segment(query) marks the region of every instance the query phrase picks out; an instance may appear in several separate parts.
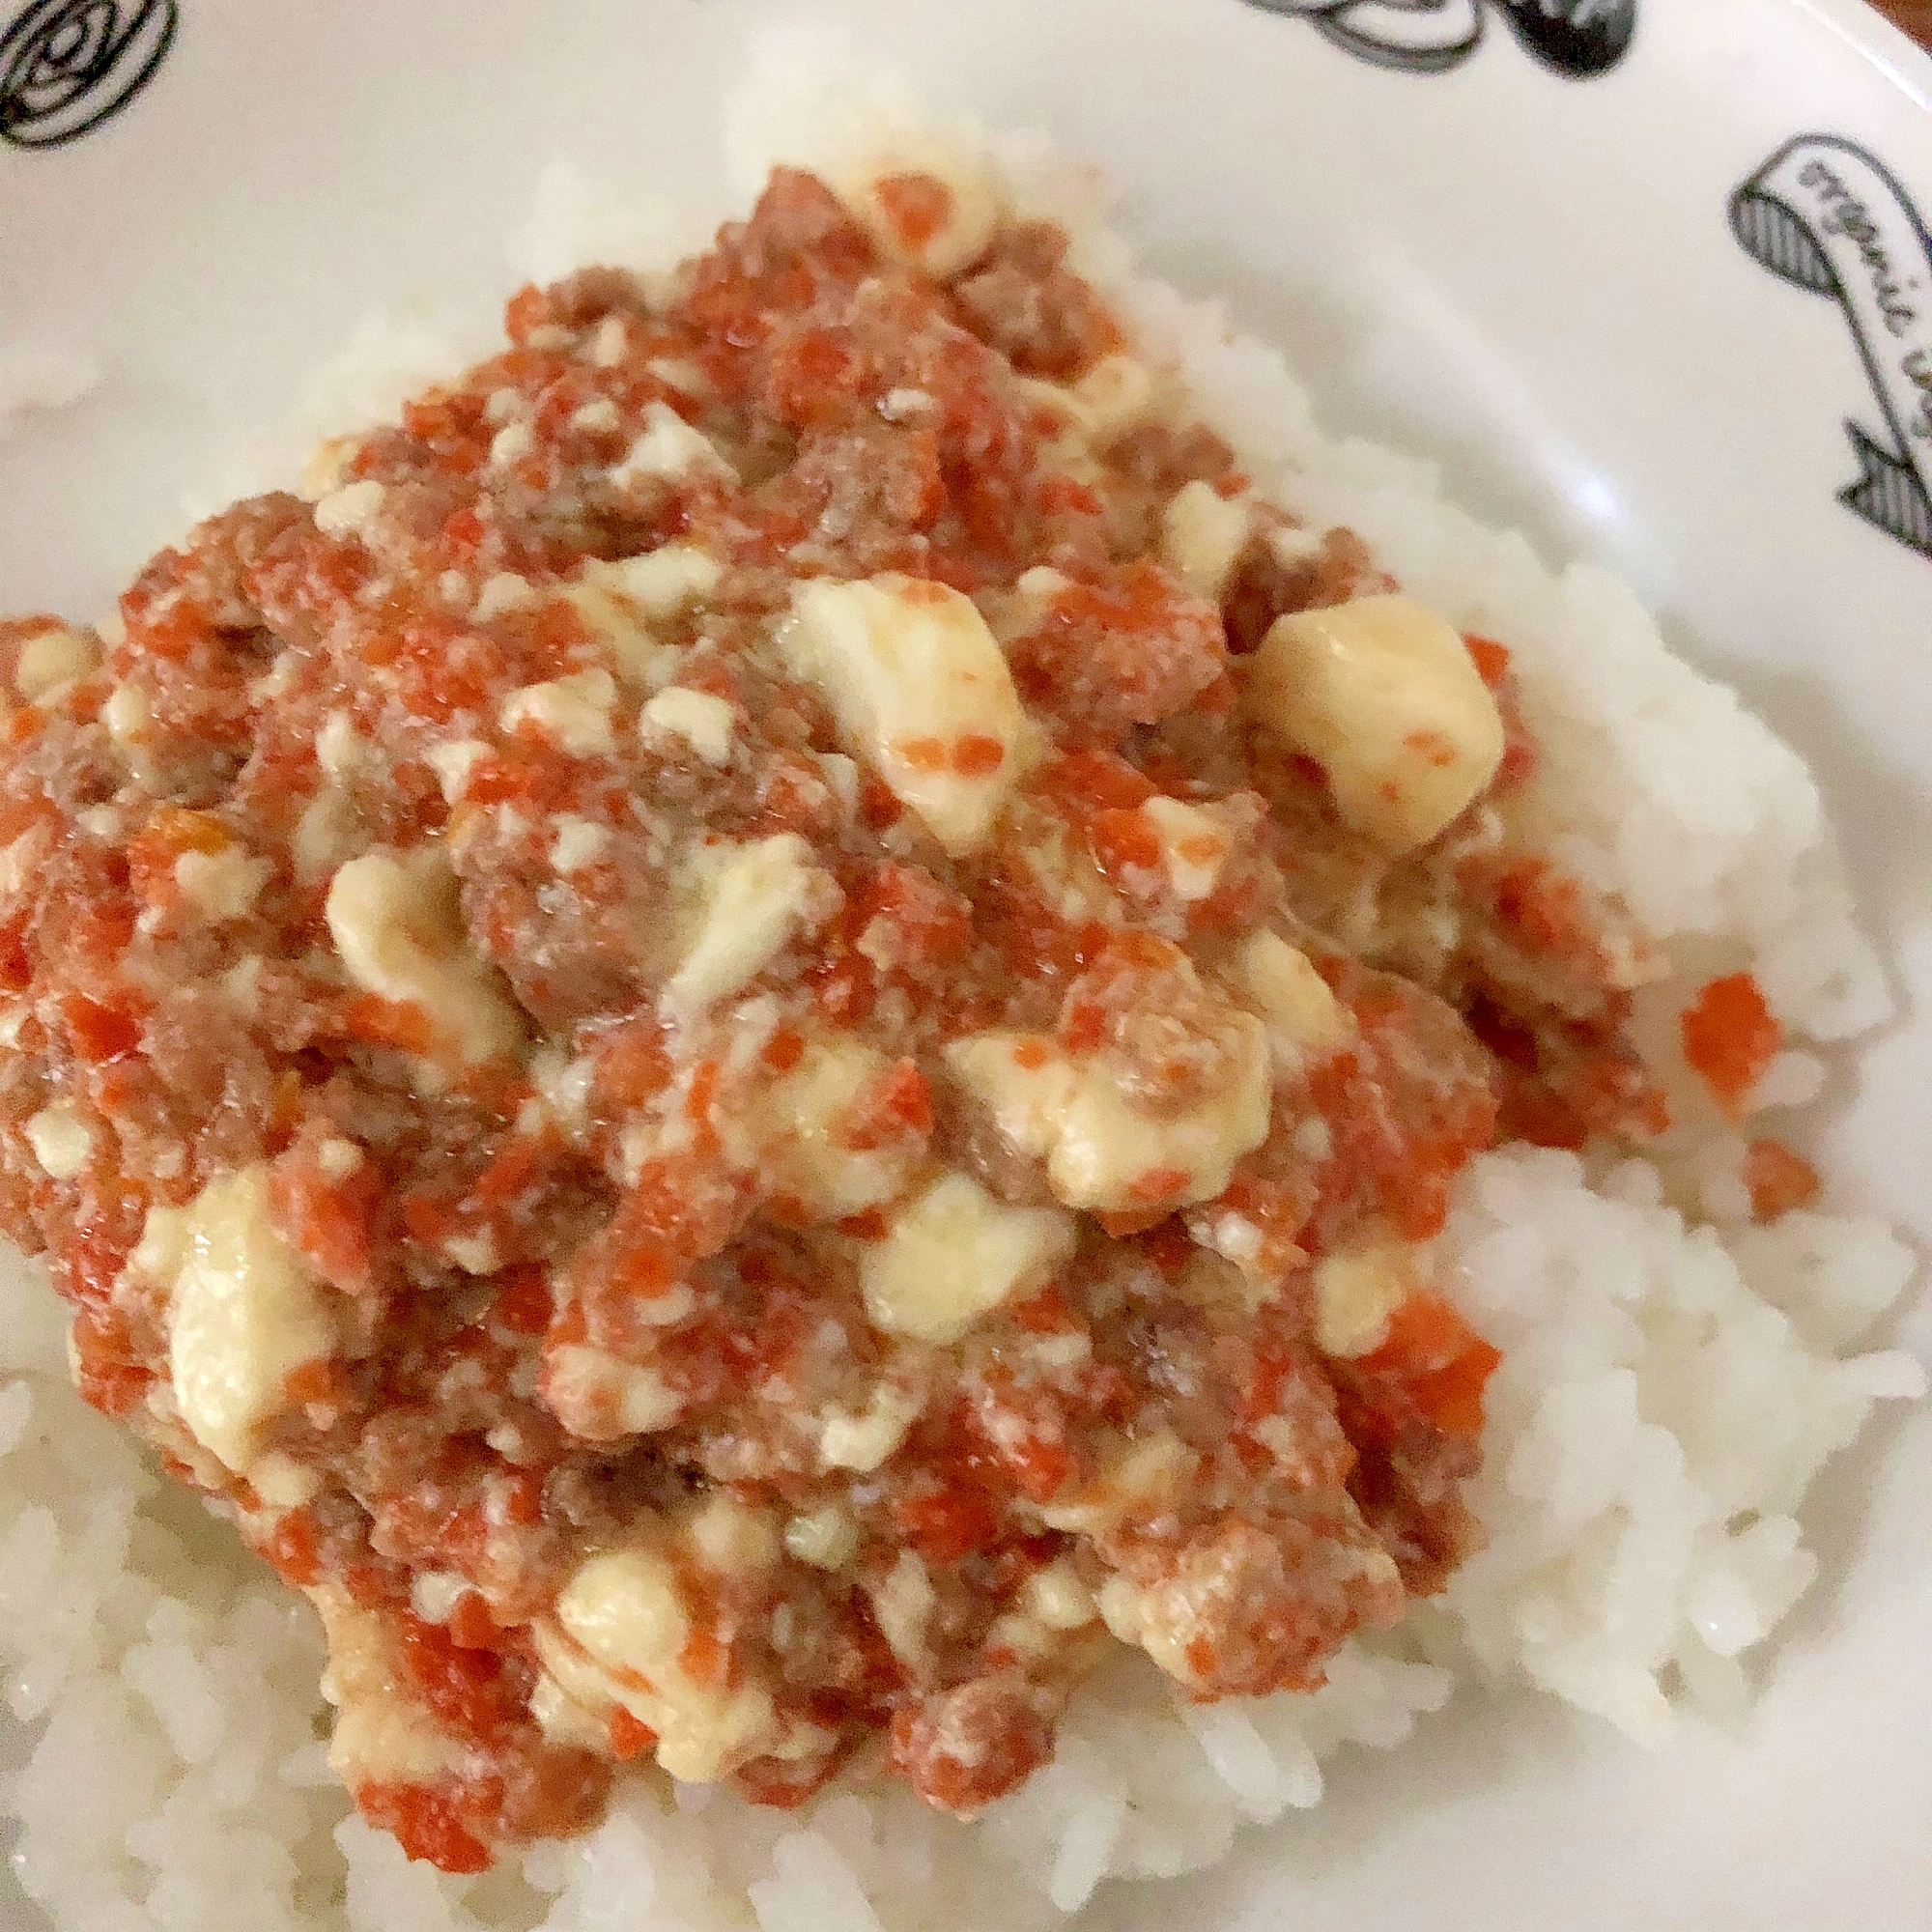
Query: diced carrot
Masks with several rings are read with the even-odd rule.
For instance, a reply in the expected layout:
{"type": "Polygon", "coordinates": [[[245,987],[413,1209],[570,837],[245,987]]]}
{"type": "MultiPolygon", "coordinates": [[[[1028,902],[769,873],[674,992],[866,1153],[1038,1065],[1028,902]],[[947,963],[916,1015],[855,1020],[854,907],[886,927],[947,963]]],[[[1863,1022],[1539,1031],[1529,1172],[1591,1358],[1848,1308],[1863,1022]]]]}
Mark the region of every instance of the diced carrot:
{"type": "Polygon", "coordinates": [[[450,1610],[446,1626],[452,1642],[461,1649],[494,1651],[499,1647],[501,1634],[481,1594],[472,1589],[464,1591],[457,1599],[450,1610]]]}
{"type": "Polygon", "coordinates": [[[372,1163],[365,1160],[340,1181],[332,1181],[311,1165],[281,1163],[271,1173],[270,1199],[273,1214],[281,1229],[327,1281],[347,1292],[354,1293],[369,1286],[373,1216],[382,1193],[382,1181],[372,1163]]]}
{"type": "Polygon", "coordinates": [[[1464,643],[1479,674],[1488,685],[1494,686],[1508,673],[1511,664],[1511,654],[1507,647],[1489,638],[1472,634],[1464,634],[1464,643]]]}
{"type": "Polygon", "coordinates": [[[868,772],[862,777],[859,798],[860,815],[868,828],[875,831],[883,830],[895,823],[903,814],[903,804],[883,780],[868,772]]]}
{"type": "Polygon", "coordinates": [[[1685,1059],[1704,1079],[1721,1104],[1734,1111],[1762,1075],[1780,1048],[1782,1033],[1754,979],[1747,972],[1712,980],[1680,1019],[1685,1059]]]}
{"type": "Polygon", "coordinates": [[[934,773],[946,770],[950,761],[947,742],[937,736],[921,736],[898,741],[893,748],[900,759],[916,772],[934,773]]]}
{"type": "Polygon", "coordinates": [[[1196,1246],[1180,1220],[1171,1214],[1148,1232],[1143,1239],[1143,1250],[1169,1280],[1177,1280],[1196,1255],[1196,1246]]]}
{"type": "Polygon", "coordinates": [[[723,1069],[721,1061],[709,1059],[702,1062],[694,1069],[687,1094],[685,1111],[693,1125],[697,1147],[706,1153],[715,1153],[722,1144],[711,1117],[711,1109],[716,1098],[723,1069]]]}
{"type": "Polygon", "coordinates": [[[507,1208],[530,1187],[542,1171],[548,1144],[542,1136],[515,1134],[506,1139],[471,1185],[466,1198],[468,1204],[485,1209],[507,1208]]]}
{"type": "Polygon", "coordinates": [[[475,1874],[487,1870],[492,1861],[488,1848],[463,1824],[454,1799],[431,1787],[419,1784],[373,1781],[357,1787],[354,1798],[366,1819],[391,1833],[410,1859],[425,1861],[445,1873],[475,1874]]]}
{"type": "Polygon", "coordinates": [[[1805,1206],[1818,1195],[1820,1178],[1810,1163],[1776,1139],[1762,1136],[1748,1143],[1741,1173],[1751,1197],[1753,1216],[1760,1221],[1770,1221],[1788,1211],[1805,1206]]]}
{"type": "Polygon", "coordinates": [[[1364,1373],[1399,1380],[1422,1413],[1446,1433],[1468,1437],[1479,1435],[1484,1423],[1483,1391],[1501,1355],[1476,1333],[1447,1301],[1430,1293],[1411,1295],[1393,1313],[1383,1343],[1358,1363],[1364,1373]]]}
{"type": "Polygon", "coordinates": [[[902,1535],[929,1561],[942,1564],[956,1563],[992,1544],[998,1535],[998,1518],[989,1498],[978,1488],[962,1485],[904,1496],[894,1507],[894,1518],[902,1535]]]}
{"type": "Polygon", "coordinates": [[[393,1001],[366,992],[350,998],[343,1009],[343,1026],[352,1037],[418,1054],[427,1054],[436,1039],[434,1021],[427,1009],[414,1002],[393,1001]]]}
{"type": "Polygon", "coordinates": [[[637,1719],[627,1708],[619,1705],[612,1710],[609,1721],[611,1754],[620,1761],[631,1761],[654,1747],[658,1740],[656,1732],[637,1719]]]}
{"type": "Polygon", "coordinates": [[[954,741],[952,756],[952,766],[954,772],[964,776],[984,776],[998,770],[1005,760],[1006,749],[999,739],[980,734],[964,734],[954,741]]]}
{"type": "MultiPolygon", "coordinates": [[[[914,1060],[901,1057],[886,1074],[870,1097],[869,1112],[877,1129],[885,1133],[929,1134],[934,1121],[929,1084],[914,1060]]],[[[865,1148],[867,1139],[857,1130],[848,1137],[854,1148],[865,1148]]]]}
{"type": "Polygon", "coordinates": [[[507,1271],[496,1298],[494,1312],[497,1321],[514,1334],[540,1335],[548,1328],[554,1309],[549,1279],[542,1266],[527,1264],[507,1271]]]}
{"type": "Polygon", "coordinates": [[[505,1519],[512,1523],[527,1527],[541,1520],[543,1497],[543,1478],[536,1469],[515,1469],[503,1480],[502,1508],[505,1519]]]}
{"type": "Polygon", "coordinates": [[[722,1687],[729,1676],[729,1651],[713,1631],[702,1626],[694,1627],[678,1657],[679,1666],[689,1678],[698,1683],[722,1687]]]}
{"type": "Polygon", "coordinates": [[[1154,795],[1154,786],[1137,769],[1114,753],[1100,751],[1074,752],[1044,766],[1037,776],[1040,788],[1077,810],[1089,812],[1106,809],[1133,810],[1154,795]]]}
{"type": "Polygon", "coordinates": [[[943,182],[924,172],[900,172],[881,176],[872,183],[872,191],[903,243],[917,250],[938,234],[952,215],[953,197],[943,182]]]}
{"type": "Polygon", "coordinates": [[[599,1093],[621,1110],[643,1105],[661,1092],[669,1079],[670,1064],[663,1030],[654,1019],[626,1021],[604,1036],[597,1054],[596,1082],[599,1093]]]}
{"type": "Polygon", "coordinates": [[[1107,809],[1094,813],[1089,822],[1088,837],[1095,860],[1108,876],[1118,882],[1122,872],[1130,868],[1156,870],[1162,866],[1165,851],[1157,832],[1139,810],[1107,809]]]}
{"type": "Polygon", "coordinates": [[[262,1552],[270,1563],[287,1582],[299,1586],[314,1582],[320,1575],[320,1548],[313,1520],[306,1510],[298,1508],[289,1512],[280,1519],[262,1552]]]}
{"type": "Polygon", "coordinates": [[[775,1071],[785,1072],[796,1067],[803,1056],[805,1043],[802,1036],[792,1027],[781,1026],[774,1033],[765,1047],[762,1056],[763,1062],[775,1071]]]}
{"type": "Polygon", "coordinates": [[[69,994],[61,1000],[62,1013],[78,1054],[97,1065],[114,1060],[133,1051],[141,1038],[141,1021],[131,1004],[108,1006],[79,994],[69,994]]]}
{"type": "Polygon", "coordinates": [[[291,1406],[304,1406],[335,1401],[343,1395],[345,1386],[337,1366],[331,1357],[324,1355],[311,1358],[289,1373],[283,1383],[283,1395],[291,1406]]]}
{"type": "Polygon", "coordinates": [[[1107,1011],[1097,1001],[1082,1000],[1071,1005],[1063,1017],[1059,1032],[1060,1040],[1066,1049],[1073,1052],[1092,1051],[1105,1037],[1107,1011]]]}
{"type": "Polygon", "coordinates": [[[505,332],[512,341],[521,344],[544,320],[546,304],[542,290],[532,283],[526,283],[508,298],[505,309],[505,332]]]}
{"type": "Polygon", "coordinates": [[[1007,1306],[1004,1313],[1014,1325],[1027,1332],[1039,1334],[1070,1332],[1081,1326],[1057,1284],[1050,1282],[1030,1296],[1007,1306]]]}

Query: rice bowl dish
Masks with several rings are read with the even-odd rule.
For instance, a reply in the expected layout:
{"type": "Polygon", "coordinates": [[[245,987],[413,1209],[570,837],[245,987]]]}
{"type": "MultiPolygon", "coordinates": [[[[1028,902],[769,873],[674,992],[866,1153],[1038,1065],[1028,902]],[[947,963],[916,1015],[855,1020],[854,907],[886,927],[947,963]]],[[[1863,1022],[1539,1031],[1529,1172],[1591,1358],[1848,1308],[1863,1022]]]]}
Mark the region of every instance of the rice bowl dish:
{"type": "MultiPolygon", "coordinates": [[[[11,1286],[5,1577],[7,1643],[18,1649],[23,1716],[47,1721],[14,1791],[23,1879],[59,1920],[164,1923],[588,1926],[648,1908],[667,1925],[843,1926],[1051,1922],[1110,1876],[1167,1876],[1221,1857],[1237,1829],[1317,1802],[1322,1758],[1344,1742],[1394,1746],[1463,1679],[1532,1682],[1647,1738],[1665,1728],[1672,1695],[1725,1708],[1743,1694],[1737,1657],[1766,1636],[1811,1577],[1794,1512],[1819,1463],[1852,1437],[1873,1403],[1920,1391],[1908,1357],[1847,1352],[1905,1286],[1910,1257],[1881,1225],[1784,1205],[1794,1172],[1764,1152],[1776,1108],[1804,1104],[1823,1077],[1813,1047],[1853,1037],[1885,1018],[1883,980],[1857,928],[1804,766],[1722,691],[1669,658],[1635,602],[1598,572],[1548,573],[1519,539],[1491,535],[1444,503],[1417,466],[1321,437],[1280,357],[1133,273],[1123,247],[1098,226],[1089,183],[1030,142],[991,143],[1005,204],[1071,236],[1067,264],[1112,302],[1140,363],[1176,374],[1244,485],[1289,517],[1294,528],[1356,532],[1368,560],[1460,635],[1505,639],[1516,701],[1539,757],[1511,811],[1541,853],[1630,919],[1655,967],[1629,981],[1628,1039],[1662,1110],[1612,1151],[1499,1144],[1456,1164],[1430,1279],[1501,1360],[1481,1387],[1481,1470],[1461,1492],[1481,1530],[1399,1623],[1351,1637],[1321,1660],[1321,1688],[1195,1702],[1123,1646],[1071,1699],[1050,1761],[962,1827],[895,1785],[843,1781],[785,1813],[713,1789],[629,1777],[590,1836],[540,1844],[482,1874],[441,1879],[344,1808],[315,1731],[320,1653],[313,1622],[68,1394],[58,1304],[30,1275],[11,1286]],[[1731,1080],[1722,1009],[1747,980],[1763,1009],[1747,1072],[1731,1080]],[[107,1804],[78,1818],[70,1794],[103,1753],[124,1768],[107,1804]]],[[[805,120],[818,144],[743,156],[748,188],[786,159],[838,179],[895,145],[983,163],[969,132],[773,104],[770,75],[738,123],[769,134],[805,120]]],[[[1142,1195],[1149,1211],[1217,1198],[1206,1174],[1142,1195]]],[[[1061,1205],[1119,1214],[1122,1201],[1062,1184],[1061,1205]]],[[[583,216],[589,194],[558,176],[549,198],[583,216]]]]}

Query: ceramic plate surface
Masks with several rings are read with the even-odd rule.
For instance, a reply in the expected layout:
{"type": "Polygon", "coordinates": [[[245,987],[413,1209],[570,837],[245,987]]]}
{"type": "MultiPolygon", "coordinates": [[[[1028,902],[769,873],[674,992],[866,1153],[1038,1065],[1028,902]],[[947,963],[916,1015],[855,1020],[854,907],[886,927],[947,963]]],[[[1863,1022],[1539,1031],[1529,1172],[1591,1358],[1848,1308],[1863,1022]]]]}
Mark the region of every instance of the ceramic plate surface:
{"type": "MultiPolygon", "coordinates": [[[[967,6],[871,0],[832,10],[880,60],[906,68],[936,104],[1045,130],[1111,171],[1152,268],[1194,293],[1223,292],[1239,325],[1288,344],[1329,421],[1437,456],[1475,510],[1626,573],[1696,662],[1731,679],[1819,771],[1867,919],[1882,936],[1906,1012],[1832,1096],[1819,1140],[1839,1199],[1932,1239],[1926,1148],[1932,1071],[1932,62],[1853,0],[986,0],[967,6]]],[[[726,212],[717,107],[766,8],[737,0],[6,0],[0,33],[0,379],[43,378],[79,355],[100,378],[72,407],[31,413],[0,444],[0,607],[89,614],[220,485],[220,454],[255,426],[284,419],[298,380],[374,308],[492,311],[511,283],[502,249],[550,156],[726,212]]],[[[1932,1912],[1932,1410],[1881,1422],[1823,1481],[1806,1515],[1826,1576],[1785,1629],[1756,1710],[1735,1734],[1692,1722],[1658,1756],[1544,1702],[1460,1699],[1401,1752],[1336,1763],[1328,1802],[1190,1886],[1113,1889],[1095,1923],[1140,1927],[1703,1928],[1925,1927],[1932,1912]]],[[[1932,1315],[1921,1293],[1895,1336],[1932,1361],[1932,1315]]],[[[27,1924],[18,1896],[0,1895],[0,1925],[27,1924]]]]}

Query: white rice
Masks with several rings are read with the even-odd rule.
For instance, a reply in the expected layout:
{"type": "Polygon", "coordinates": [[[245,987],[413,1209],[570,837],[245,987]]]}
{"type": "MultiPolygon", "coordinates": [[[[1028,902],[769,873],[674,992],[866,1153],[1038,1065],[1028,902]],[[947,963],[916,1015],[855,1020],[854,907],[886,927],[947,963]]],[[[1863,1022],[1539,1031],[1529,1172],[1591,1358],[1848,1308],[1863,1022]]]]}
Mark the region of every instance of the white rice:
{"type": "MultiPolygon", "coordinates": [[[[639,1777],[596,1833],[477,1879],[442,1878],[353,1816],[322,1761],[319,1636],[310,1615],[67,1386],[59,1306],[36,1269],[0,1269],[0,1688],[18,1724],[0,1745],[20,1885],[68,1932],[1019,1932],[1079,1908],[1107,1877],[1165,1878],[1221,1859],[1238,1831],[1318,1804],[1325,1762],[1345,1744],[1390,1748],[1463,1684],[1530,1683],[1657,1742],[1686,1701],[1726,1712],[1746,1695],[1739,1657],[1765,1640],[1814,1574],[1795,1512],[1821,1463],[1854,1436],[1876,1400],[1920,1395],[1925,1378],[1903,1353],[1843,1354],[1904,1290],[1913,1259],[1881,1224],[1810,1211],[1750,1229],[1735,1177],[1737,1146],[1677,1060],[1671,1016],[1701,979],[1747,965],[1794,1040],[1843,1040],[1887,1016],[1883,975],[1858,932],[1809,774],[1730,694],[1671,658],[1631,593],[1598,569],[1548,570],[1520,537],[1486,530],[1440,498],[1429,468],[1367,444],[1327,440],[1276,350],[1228,334],[1217,311],[1134,276],[1127,249],[1102,227],[1094,182],[1032,140],[994,142],[1018,201],[1070,225],[1084,269],[1116,288],[1152,348],[1176,355],[1264,490],[1363,532],[1408,587],[1459,623],[1507,639],[1558,786],[1537,803],[1562,862],[1626,899],[1668,952],[1674,974],[1647,1002],[1644,1037],[1682,1122],[1658,1157],[1591,1174],[1575,1156],[1517,1148],[1485,1155],[1463,1177],[1442,1246],[1445,1284],[1506,1357],[1491,1385],[1483,1475],[1470,1487],[1490,1546],[1395,1635],[1348,1645],[1318,1693],[1192,1708],[1126,1656],[1076,1701],[1055,1761],[971,1829],[931,1813],[902,1786],[831,1793],[796,1815],[639,1777]]],[[[775,157],[824,162],[922,124],[904,96],[783,37],[765,44],[728,117],[733,168],[749,192],[775,157]]],[[[522,271],[550,278],[591,257],[655,269],[699,239],[554,168],[518,247],[522,271]]],[[[309,393],[304,434],[348,428],[462,361],[462,349],[428,325],[373,324],[309,393]]],[[[1793,1047],[1759,1090],[1760,1103],[1804,1103],[1823,1077],[1816,1057],[1793,1047]]]]}

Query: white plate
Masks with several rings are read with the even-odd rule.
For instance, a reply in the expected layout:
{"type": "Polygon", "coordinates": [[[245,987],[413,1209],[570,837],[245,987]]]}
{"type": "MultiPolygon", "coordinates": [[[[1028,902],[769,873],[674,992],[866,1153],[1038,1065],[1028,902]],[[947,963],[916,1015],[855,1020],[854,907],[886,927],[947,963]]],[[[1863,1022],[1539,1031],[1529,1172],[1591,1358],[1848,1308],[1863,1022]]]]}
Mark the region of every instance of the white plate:
{"type": "MultiPolygon", "coordinates": [[[[1855,0],[1639,0],[1633,43],[1608,72],[1578,78],[1531,57],[1508,19],[1619,12],[1585,0],[980,0],[968,7],[868,0],[836,9],[867,48],[992,123],[1038,125],[1111,170],[1156,270],[1195,291],[1225,291],[1241,325],[1287,341],[1333,421],[1441,456],[1475,508],[1624,570],[1698,661],[1730,676],[1818,769],[1910,1014],[1867,1054],[1824,1136],[1839,1196],[1932,1237],[1922,1146],[1932,1070],[1932,420],[1909,431],[1912,368],[1932,384],[1932,248],[1901,196],[1932,209],[1932,63],[1855,0]],[[1733,195],[1795,138],[1823,135],[1747,197],[1733,233],[1733,195]],[[1847,428],[1876,453],[1863,515],[1839,499],[1862,475],[1847,428]],[[1874,307],[1881,250],[1897,287],[1874,307]]],[[[25,33],[0,45],[0,291],[7,360],[54,347],[94,358],[102,380],[77,407],[26,419],[0,447],[0,608],[96,612],[149,549],[179,531],[184,489],[208,487],[224,446],[285,412],[293,384],[372,308],[431,301],[485,316],[507,285],[500,245],[550,156],[724,210],[716,113],[749,26],[774,11],[748,1],[184,0],[167,47],[168,0],[96,0],[133,40],[84,99],[20,71],[25,33]],[[89,132],[43,146],[112,102],[159,48],[146,83],[89,132]]],[[[1925,1927],[1932,1916],[1932,1412],[1891,1420],[1825,1480],[1808,1514],[1827,1575],[1778,1645],[1764,1698],[1736,1737],[1691,1725],[1657,1758],[1543,1704],[1500,1714],[1465,1699],[1399,1754],[1338,1766],[1321,1811],[1260,1840],[1204,1884],[1109,1893],[1101,1922],[1138,1926],[1381,1926],[1422,1915],[1433,1928],[1925,1927]]],[[[47,30],[86,5],[16,1],[3,11],[47,30]]],[[[1925,1297],[1901,1339],[1932,1358],[1925,1297]]]]}

